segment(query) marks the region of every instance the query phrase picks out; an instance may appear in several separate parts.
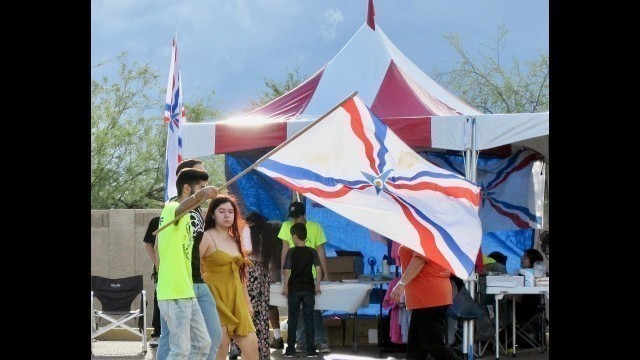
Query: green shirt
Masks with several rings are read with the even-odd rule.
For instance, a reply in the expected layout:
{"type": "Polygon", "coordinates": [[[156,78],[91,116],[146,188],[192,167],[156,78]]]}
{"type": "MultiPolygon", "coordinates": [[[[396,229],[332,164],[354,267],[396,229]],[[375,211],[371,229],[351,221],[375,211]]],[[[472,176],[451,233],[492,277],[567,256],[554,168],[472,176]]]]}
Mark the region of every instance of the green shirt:
{"type": "MultiPolygon", "coordinates": [[[[190,215],[181,217],[177,225],[171,225],[158,234],[158,253],[160,260],[160,268],[158,274],[158,281],[156,290],[158,300],[165,300],[189,298],[195,297],[193,286],[191,262],[193,242],[190,220],[190,215]]],[[[170,201],[165,206],[160,216],[160,227],[167,223],[172,221],[175,217],[175,211],[180,204],[175,201],[170,201]]]]}
{"type": "MultiPolygon", "coordinates": [[[[323,230],[320,224],[316,222],[307,220],[305,224],[307,231],[307,238],[305,242],[305,245],[314,249],[317,250],[317,247],[327,242],[323,230]]],[[[288,220],[283,223],[279,232],[278,237],[284,241],[288,242],[290,250],[295,246],[291,236],[290,229],[294,222],[292,220],[288,220]]],[[[313,276],[316,278],[316,271],[315,267],[312,267],[313,276]]]]}

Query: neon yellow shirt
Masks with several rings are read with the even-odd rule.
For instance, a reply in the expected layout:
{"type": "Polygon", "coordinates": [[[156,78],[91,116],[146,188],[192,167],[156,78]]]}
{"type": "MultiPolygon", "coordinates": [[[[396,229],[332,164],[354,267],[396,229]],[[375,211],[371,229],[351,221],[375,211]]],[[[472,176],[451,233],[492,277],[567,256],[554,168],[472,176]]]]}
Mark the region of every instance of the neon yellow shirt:
{"type": "Polygon", "coordinates": [[[496,263],[496,260],[483,254],[483,265],[487,265],[492,263],[496,263]]]}
{"type": "MultiPolygon", "coordinates": [[[[190,215],[185,215],[179,220],[177,225],[171,225],[158,234],[158,253],[160,260],[160,266],[156,291],[158,300],[166,300],[188,298],[195,297],[193,286],[191,262],[193,242],[190,220],[190,215]]],[[[170,201],[165,206],[160,216],[160,227],[171,221],[175,218],[175,211],[180,204],[175,201],[170,201]]]]}
{"type": "MultiPolygon", "coordinates": [[[[305,225],[307,230],[307,238],[305,242],[305,245],[312,248],[317,250],[317,247],[325,243],[326,243],[326,238],[323,230],[320,224],[316,222],[307,220],[305,225]]],[[[293,220],[286,220],[282,225],[278,234],[278,237],[284,241],[288,242],[289,248],[293,248],[295,245],[292,239],[290,232],[291,227],[293,224],[293,220]]],[[[312,267],[313,277],[316,278],[316,271],[315,267],[312,267]]]]}

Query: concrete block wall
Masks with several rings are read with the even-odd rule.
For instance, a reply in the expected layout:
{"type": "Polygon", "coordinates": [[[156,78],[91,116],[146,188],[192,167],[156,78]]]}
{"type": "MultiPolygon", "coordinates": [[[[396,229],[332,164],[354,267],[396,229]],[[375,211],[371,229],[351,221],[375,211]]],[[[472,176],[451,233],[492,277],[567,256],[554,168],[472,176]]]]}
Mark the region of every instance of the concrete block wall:
{"type": "MultiPolygon", "coordinates": [[[[139,275],[143,275],[145,289],[148,303],[147,310],[147,327],[151,328],[151,323],[153,312],[153,300],[154,284],[151,278],[153,264],[146,253],[143,240],[149,221],[154,217],[160,215],[162,209],[113,209],[109,210],[91,210],[91,274],[111,278],[118,278],[139,275]]],[[[104,325],[105,321],[101,321],[99,325],[104,325]]],[[[96,308],[100,308],[99,301],[96,308]]]]}

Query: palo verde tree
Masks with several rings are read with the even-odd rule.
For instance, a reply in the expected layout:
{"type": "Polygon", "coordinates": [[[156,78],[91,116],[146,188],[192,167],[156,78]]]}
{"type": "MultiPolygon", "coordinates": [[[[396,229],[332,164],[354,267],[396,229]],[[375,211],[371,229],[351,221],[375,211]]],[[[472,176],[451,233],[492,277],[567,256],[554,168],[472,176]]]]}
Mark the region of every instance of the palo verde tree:
{"type": "Polygon", "coordinates": [[[163,95],[158,84],[158,73],[145,64],[127,64],[126,51],[115,59],[92,66],[92,70],[101,66],[114,65],[109,63],[115,61],[118,67],[118,78],[114,81],[104,76],[98,79],[92,76],[91,85],[91,205],[92,209],[157,207],[163,199],[164,153],[166,135],[161,117],[163,95]]]}
{"type": "Polygon", "coordinates": [[[459,56],[459,60],[452,69],[446,72],[436,72],[433,78],[446,88],[456,94],[470,105],[485,113],[545,112],[549,110],[549,60],[547,54],[540,53],[534,58],[527,60],[523,64],[516,58],[506,58],[504,51],[506,45],[508,32],[503,26],[499,26],[495,40],[495,45],[486,47],[492,51],[490,55],[485,54],[475,57],[465,50],[462,37],[456,34],[450,34],[444,36],[459,56]]]}
{"type": "Polygon", "coordinates": [[[296,87],[303,82],[305,76],[301,76],[299,66],[291,71],[287,69],[287,73],[283,81],[278,81],[273,78],[267,77],[263,79],[266,89],[259,94],[257,99],[251,99],[250,104],[244,111],[248,111],[254,110],[285,94],[296,87]]]}
{"type": "MultiPolygon", "coordinates": [[[[165,156],[167,128],[163,121],[163,108],[166,84],[159,78],[158,71],[151,68],[148,64],[127,63],[126,51],[115,59],[94,65],[92,69],[116,63],[118,67],[117,78],[111,79],[104,76],[98,79],[92,76],[91,87],[91,203],[92,209],[130,208],[161,208],[164,200],[165,156]]],[[[192,122],[221,118],[222,114],[209,104],[215,93],[211,92],[207,97],[191,100],[192,106],[185,102],[187,121],[192,122]]],[[[224,169],[220,159],[202,159],[211,177],[210,183],[217,185],[224,183],[224,169]]]]}
{"type": "MultiPolygon", "coordinates": [[[[516,58],[505,58],[504,51],[506,45],[508,32],[504,26],[499,26],[497,32],[494,45],[486,47],[491,50],[491,54],[474,57],[463,47],[462,39],[458,34],[444,35],[459,56],[459,60],[449,72],[436,72],[434,79],[472,106],[484,113],[501,113],[542,112],[549,111],[549,60],[547,54],[540,52],[536,57],[524,61],[524,65],[516,58]]],[[[544,211],[548,214],[548,197],[545,193],[544,211]]]]}

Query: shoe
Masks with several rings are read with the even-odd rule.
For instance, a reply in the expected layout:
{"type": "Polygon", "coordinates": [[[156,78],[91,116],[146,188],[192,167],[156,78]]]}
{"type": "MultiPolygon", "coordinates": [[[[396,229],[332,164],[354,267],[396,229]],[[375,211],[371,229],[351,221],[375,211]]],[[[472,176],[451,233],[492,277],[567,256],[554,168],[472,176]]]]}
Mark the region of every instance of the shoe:
{"type": "Polygon", "coordinates": [[[302,353],[306,352],[306,348],[305,347],[300,345],[296,345],[295,347],[295,351],[301,353],[302,353]]]}
{"type": "Polygon", "coordinates": [[[320,352],[323,353],[330,353],[331,351],[331,350],[328,346],[328,344],[324,343],[326,344],[320,344],[319,349],[320,352]]]}
{"type": "Polygon", "coordinates": [[[158,347],[159,337],[152,337],[151,341],[149,343],[149,347],[152,348],[156,348],[158,347]]]}
{"type": "Polygon", "coordinates": [[[284,347],[284,342],[282,337],[278,339],[275,338],[270,342],[269,347],[275,349],[283,349],[284,347]]]}
{"type": "Polygon", "coordinates": [[[316,358],[320,357],[320,354],[316,351],[312,352],[307,352],[306,357],[309,358],[316,358]]]}
{"type": "Polygon", "coordinates": [[[285,357],[290,358],[296,357],[296,351],[287,347],[287,349],[284,353],[284,355],[285,357]]]}

